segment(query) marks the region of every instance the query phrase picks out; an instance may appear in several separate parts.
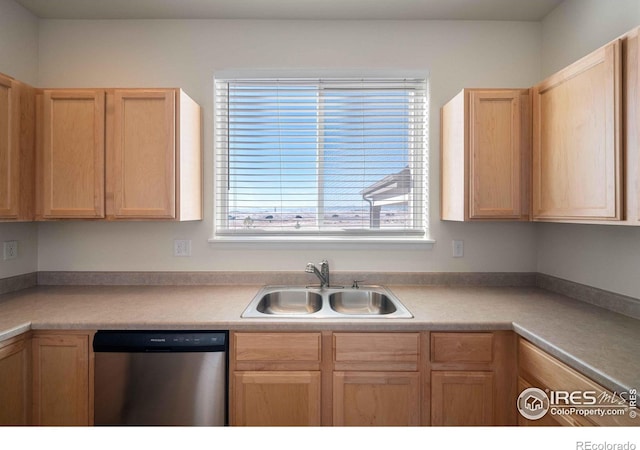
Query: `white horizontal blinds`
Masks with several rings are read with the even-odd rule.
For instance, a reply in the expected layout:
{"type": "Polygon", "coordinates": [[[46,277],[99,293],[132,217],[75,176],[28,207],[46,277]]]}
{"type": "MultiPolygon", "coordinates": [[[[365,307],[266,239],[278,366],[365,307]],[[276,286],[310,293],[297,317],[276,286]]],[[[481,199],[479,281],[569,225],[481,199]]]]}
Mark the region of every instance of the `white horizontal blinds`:
{"type": "Polygon", "coordinates": [[[426,121],[426,103],[425,80],[279,79],[216,80],[216,173],[218,182],[216,192],[216,233],[371,234],[386,233],[419,234],[424,232],[422,209],[423,172],[422,151],[425,145],[426,121]]]}

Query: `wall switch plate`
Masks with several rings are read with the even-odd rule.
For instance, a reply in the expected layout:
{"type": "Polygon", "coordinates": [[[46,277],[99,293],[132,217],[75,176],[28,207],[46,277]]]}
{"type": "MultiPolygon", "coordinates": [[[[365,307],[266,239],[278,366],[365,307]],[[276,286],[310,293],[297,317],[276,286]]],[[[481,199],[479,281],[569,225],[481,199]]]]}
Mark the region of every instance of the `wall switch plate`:
{"type": "Polygon", "coordinates": [[[462,240],[453,240],[452,243],[452,256],[455,258],[460,258],[464,256],[464,244],[462,240]]]}
{"type": "Polygon", "coordinates": [[[18,256],[18,241],[4,241],[3,246],[3,260],[9,260],[16,259],[18,256]]]}
{"type": "Polygon", "coordinates": [[[191,240],[178,240],[177,238],[174,242],[174,256],[179,257],[191,257],[191,240]]]}

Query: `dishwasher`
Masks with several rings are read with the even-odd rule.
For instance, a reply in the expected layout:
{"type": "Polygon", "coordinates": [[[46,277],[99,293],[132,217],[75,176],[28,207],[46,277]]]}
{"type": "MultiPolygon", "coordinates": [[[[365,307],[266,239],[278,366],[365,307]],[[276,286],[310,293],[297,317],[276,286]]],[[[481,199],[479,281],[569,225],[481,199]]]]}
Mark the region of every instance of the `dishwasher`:
{"type": "Polygon", "coordinates": [[[139,426],[223,426],[228,424],[227,404],[228,362],[228,331],[128,331],[102,330],[95,333],[93,344],[95,359],[94,398],[95,414],[94,425],[139,426]]]}

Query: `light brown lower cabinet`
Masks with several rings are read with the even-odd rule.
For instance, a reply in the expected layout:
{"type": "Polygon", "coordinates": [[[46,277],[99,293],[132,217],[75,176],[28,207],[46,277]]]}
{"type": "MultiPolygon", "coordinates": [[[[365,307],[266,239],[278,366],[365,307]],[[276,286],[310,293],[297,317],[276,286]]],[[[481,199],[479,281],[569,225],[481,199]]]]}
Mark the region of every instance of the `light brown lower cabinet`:
{"type": "Polygon", "coordinates": [[[230,425],[416,426],[425,425],[516,425],[516,337],[512,331],[463,333],[395,332],[338,332],[325,331],[304,333],[268,332],[231,332],[230,365],[230,425]]]}
{"type": "MultiPolygon", "coordinates": [[[[471,425],[576,426],[640,426],[640,418],[622,415],[589,416],[547,414],[539,420],[527,420],[517,412],[516,399],[525,388],[535,387],[548,391],[591,391],[610,399],[616,395],[511,331],[475,332],[356,333],[323,331],[319,332],[232,332],[230,350],[230,424],[252,426],[364,426],[471,425]]],[[[36,330],[0,342],[0,425],[93,425],[93,354],[91,347],[93,331],[36,330]]]]}
{"type": "Polygon", "coordinates": [[[336,426],[417,426],[421,424],[420,384],[420,333],[399,333],[395,332],[379,333],[336,333],[332,334],[332,385],[333,395],[326,401],[332,401],[332,424],[336,426]]]}
{"type": "Polygon", "coordinates": [[[549,411],[541,418],[536,420],[528,420],[522,417],[518,419],[519,425],[527,426],[550,425],[575,426],[640,426],[640,417],[625,410],[623,414],[580,414],[576,413],[570,414],[572,405],[577,410],[592,410],[604,403],[604,409],[610,409],[614,406],[618,409],[624,409],[627,405],[625,399],[629,396],[628,392],[612,392],[557,359],[523,338],[518,338],[518,380],[519,392],[530,387],[541,389],[547,393],[554,392],[573,394],[576,400],[568,400],[564,397],[559,396],[554,405],[550,405],[549,411]],[[591,405],[588,397],[583,405],[583,393],[588,393],[596,399],[597,405],[591,405]],[[561,409],[563,414],[553,412],[561,409]]]}
{"type": "Polygon", "coordinates": [[[229,417],[231,425],[242,426],[320,426],[322,421],[321,374],[321,332],[299,333],[258,333],[236,332],[231,334],[230,349],[230,394],[229,417]]]}
{"type": "MultiPolygon", "coordinates": [[[[545,427],[552,426],[588,426],[592,424],[582,417],[578,416],[559,416],[550,414],[546,414],[538,420],[530,420],[518,413],[518,426],[541,426],[545,427]]],[[[518,380],[518,391],[521,392],[526,389],[533,387],[530,383],[520,377],[518,380]]]]}
{"type": "Polygon", "coordinates": [[[416,372],[333,372],[333,425],[339,426],[420,426],[420,374],[416,372]]]}
{"type": "Polygon", "coordinates": [[[32,345],[33,395],[33,416],[32,421],[34,425],[51,425],[56,426],[79,425],[93,425],[93,366],[90,348],[92,333],[64,331],[34,331],[32,345]]]}
{"type": "Polygon", "coordinates": [[[433,371],[431,377],[431,400],[432,404],[431,419],[431,425],[436,426],[489,426],[494,424],[494,377],[492,372],[457,371],[433,371]]]}
{"type": "Polygon", "coordinates": [[[511,331],[497,331],[495,332],[431,332],[429,339],[430,350],[428,380],[425,396],[425,403],[430,403],[430,421],[432,426],[464,426],[515,425],[517,421],[516,416],[516,337],[511,331]]]}
{"type": "Polygon", "coordinates": [[[234,382],[235,386],[233,399],[235,407],[233,424],[240,426],[317,426],[321,424],[320,372],[304,371],[252,371],[234,373],[234,382]]]}
{"type": "Polygon", "coordinates": [[[0,425],[18,426],[30,424],[30,379],[30,360],[31,352],[29,334],[23,334],[0,343],[0,400],[0,425]]]}

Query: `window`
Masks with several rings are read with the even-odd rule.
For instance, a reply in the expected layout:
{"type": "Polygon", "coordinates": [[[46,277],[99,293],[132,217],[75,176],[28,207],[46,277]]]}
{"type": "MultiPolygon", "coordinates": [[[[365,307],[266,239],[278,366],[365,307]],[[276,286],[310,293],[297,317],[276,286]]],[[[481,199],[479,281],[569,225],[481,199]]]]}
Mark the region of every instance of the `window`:
{"type": "Polygon", "coordinates": [[[246,236],[376,236],[424,237],[426,230],[426,176],[427,92],[425,79],[230,79],[215,81],[216,127],[216,153],[215,236],[241,235],[246,236]]]}

